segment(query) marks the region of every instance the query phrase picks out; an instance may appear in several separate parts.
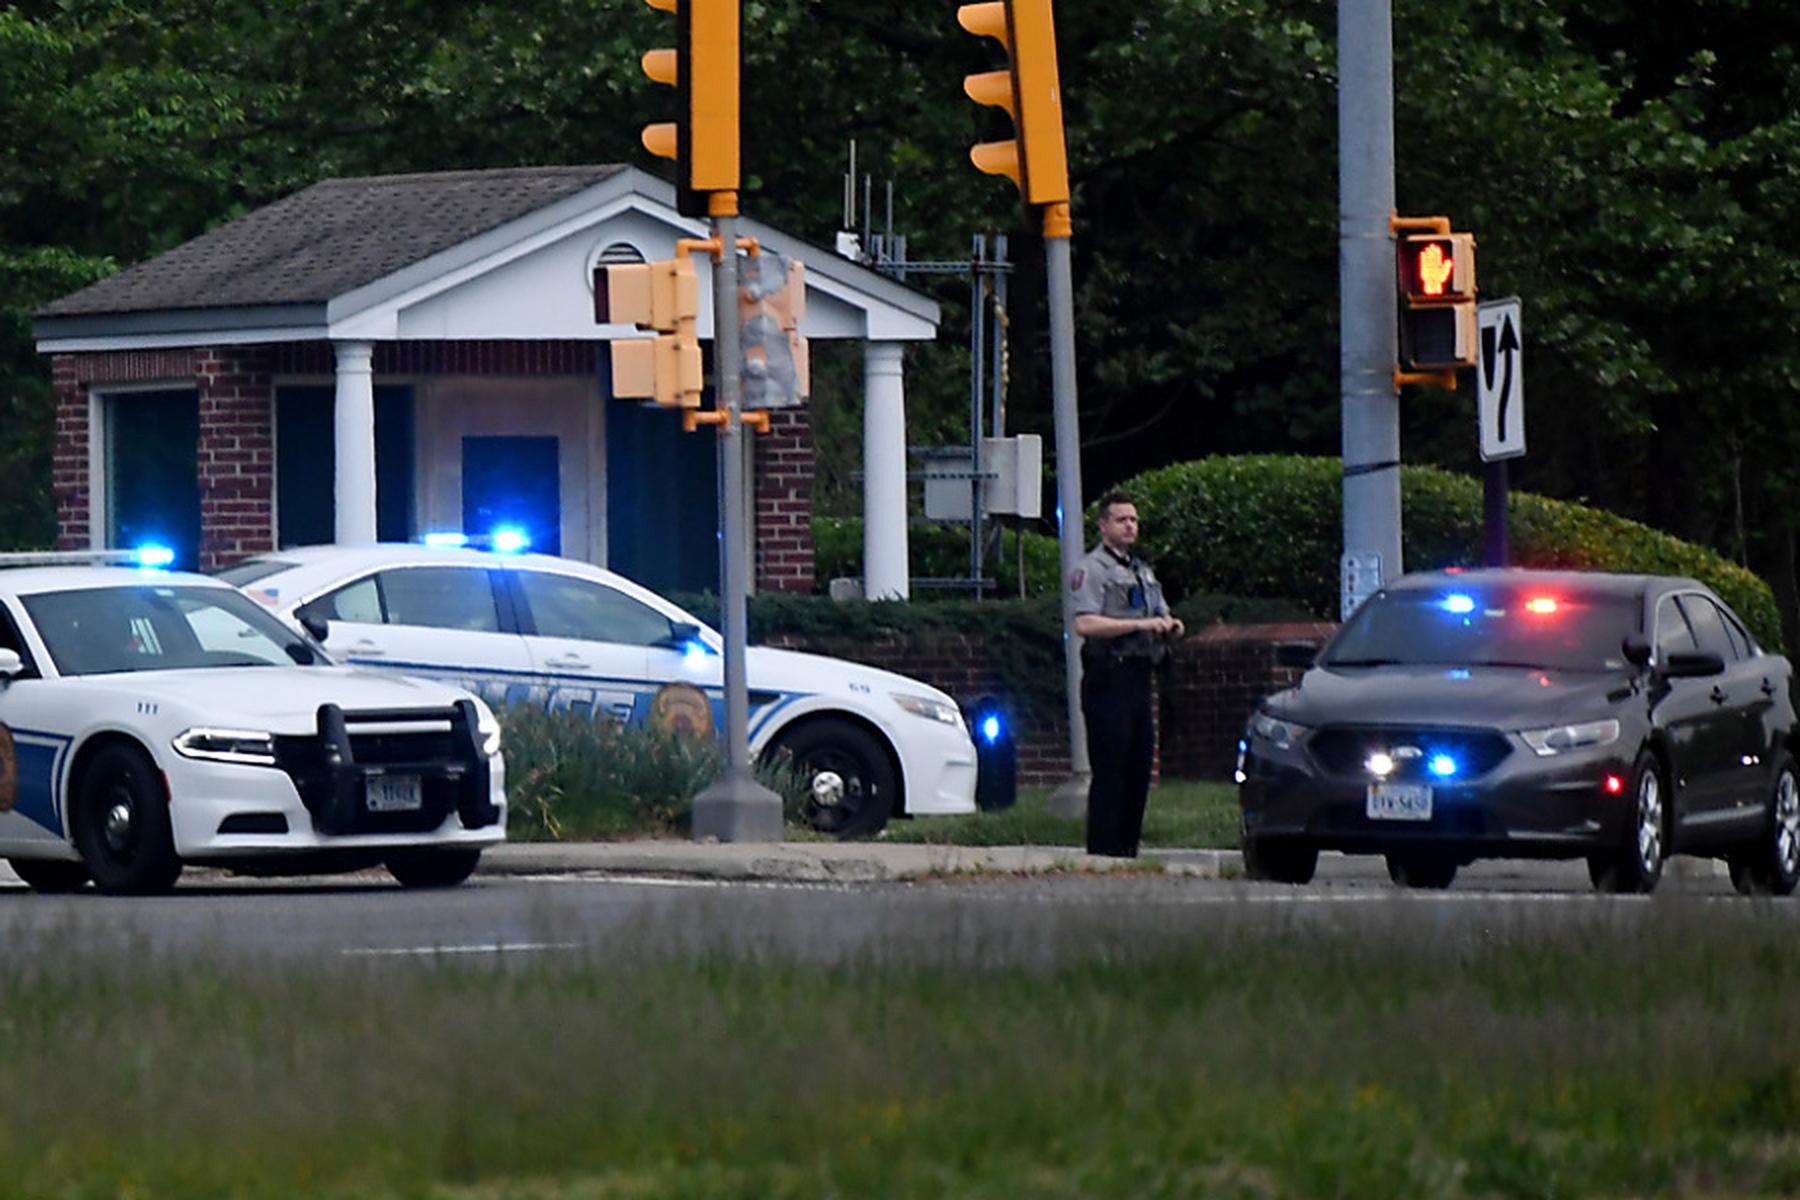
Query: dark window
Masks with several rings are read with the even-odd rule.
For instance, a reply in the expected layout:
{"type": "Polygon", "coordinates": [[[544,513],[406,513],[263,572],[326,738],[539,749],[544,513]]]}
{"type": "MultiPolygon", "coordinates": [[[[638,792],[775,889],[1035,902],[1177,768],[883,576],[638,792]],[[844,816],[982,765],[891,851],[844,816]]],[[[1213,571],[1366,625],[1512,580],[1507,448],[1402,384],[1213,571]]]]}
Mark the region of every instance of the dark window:
{"type": "Polygon", "coordinates": [[[1729,663],[1741,657],[1727,633],[1723,619],[1715,605],[1704,597],[1689,594],[1680,597],[1680,604],[1688,619],[1701,653],[1718,654],[1723,661],[1729,663]]]}
{"type": "Polygon", "coordinates": [[[88,589],[28,595],[22,601],[59,671],[65,675],[228,666],[292,665],[298,660],[286,649],[300,641],[292,631],[241,593],[222,587],[187,587],[143,585],[88,589]]]}
{"type": "Polygon", "coordinates": [[[200,524],[197,455],[199,416],[197,392],[192,389],[170,389],[109,395],[105,405],[105,435],[107,544],[125,549],[153,543],[173,550],[175,568],[192,570],[198,567],[200,524]]]}
{"type": "Polygon", "coordinates": [[[372,576],[355,581],[301,607],[297,615],[304,617],[316,616],[325,620],[367,624],[381,624],[384,619],[379,588],[372,576]]]}
{"type": "Polygon", "coordinates": [[[1630,595],[1576,591],[1565,586],[1536,585],[1526,580],[1517,585],[1455,587],[1384,592],[1364,604],[1328,646],[1321,659],[1324,666],[1435,665],[1455,668],[1490,665],[1567,670],[1612,670],[1624,668],[1623,638],[1638,629],[1640,599],[1630,595]]]}
{"type": "Polygon", "coordinates": [[[476,537],[491,536],[497,529],[514,528],[526,534],[531,550],[552,555],[560,554],[560,524],[561,518],[559,440],[553,436],[471,436],[462,438],[462,494],[463,532],[476,537]]]}
{"type": "Polygon", "coordinates": [[[272,559],[252,559],[218,571],[212,572],[213,576],[237,587],[244,587],[257,581],[290,568],[294,564],[272,559]]]}
{"type": "Polygon", "coordinates": [[[536,571],[520,571],[518,575],[536,632],[546,636],[639,645],[668,644],[672,625],[666,616],[613,588],[576,577],[536,571]]]}
{"type": "MultiPolygon", "coordinates": [[[[278,389],[276,408],[276,471],[277,545],[282,547],[332,543],[335,539],[334,473],[335,469],[334,388],[329,385],[283,385],[278,389]]],[[[380,541],[407,541],[413,536],[413,419],[412,390],[409,386],[377,385],[374,389],[375,417],[377,536],[380,541]]]]}
{"type": "Polygon", "coordinates": [[[1677,605],[1674,596],[1662,598],[1658,605],[1656,621],[1656,657],[1658,662],[1666,662],[1669,655],[1675,653],[1694,653],[1697,649],[1697,643],[1685,617],[1677,605]]]}
{"type": "Polygon", "coordinates": [[[420,567],[385,570],[378,577],[386,624],[470,631],[497,632],[501,626],[490,577],[485,569],[454,567],[420,567]]]}

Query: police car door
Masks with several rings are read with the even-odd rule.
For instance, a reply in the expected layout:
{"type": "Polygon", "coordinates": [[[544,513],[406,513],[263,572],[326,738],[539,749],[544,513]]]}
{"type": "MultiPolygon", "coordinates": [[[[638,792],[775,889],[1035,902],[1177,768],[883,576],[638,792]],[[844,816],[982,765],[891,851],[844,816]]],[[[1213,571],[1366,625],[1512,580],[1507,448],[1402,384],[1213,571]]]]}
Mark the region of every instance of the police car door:
{"type": "Polygon", "coordinates": [[[70,738],[45,727],[46,707],[38,658],[20,635],[19,627],[4,602],[0,602],[0,647],[19,654],[23,665],[19,674],[0,680],[0,854],[36,843],[61,842],[61,806],[58,788],[67,767],[70,738]]]}
{"type": "Polygon", "coordinates": [[[512,569],[507,572],[515,585],[514,595],[520,626],[537,674],[551,689],[550,706],[607,715],[638,724],[644,720],[653,686],[648,667],[649,646],[668,643],[672,624],[664,615],[606,584],[575,575],[534,569],[512,569]]]}
{"type": "Polygon", "coordinates": [[[326,649],[343,662],[450,681],[476,692],[492,703],[526,698],[533,685],[532,664],[525,643],[502,612],[503,595],[492,572],[481,566],[422,564],[386,568],[343,585],[301,607],[297,615],[323,618],[329,625],[326,649]]]}

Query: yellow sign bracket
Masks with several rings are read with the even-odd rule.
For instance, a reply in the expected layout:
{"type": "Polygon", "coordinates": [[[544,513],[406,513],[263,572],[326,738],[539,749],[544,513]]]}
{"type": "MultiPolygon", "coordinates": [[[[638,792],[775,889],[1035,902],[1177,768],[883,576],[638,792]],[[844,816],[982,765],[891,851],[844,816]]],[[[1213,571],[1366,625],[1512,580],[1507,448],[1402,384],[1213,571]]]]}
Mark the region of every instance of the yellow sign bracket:
{"type": "Polygon", "coordinates": [[[1453,232],[1450,220],[1447,216],[1403,217],[1391,211],[1389,221],[1390,233],[1395,234],[1403,232],[1421,232],[1448,236],[1453,232]]]}

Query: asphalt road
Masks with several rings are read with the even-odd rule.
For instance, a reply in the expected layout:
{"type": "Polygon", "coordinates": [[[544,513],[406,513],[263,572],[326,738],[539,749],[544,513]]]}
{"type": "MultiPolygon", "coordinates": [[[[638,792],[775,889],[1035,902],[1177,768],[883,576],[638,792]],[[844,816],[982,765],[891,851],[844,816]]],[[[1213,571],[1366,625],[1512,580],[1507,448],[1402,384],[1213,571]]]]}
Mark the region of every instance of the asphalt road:
{"type": "Polygon", "coordinates": [[[153,898],[36,895],[17,884],[0,886],[0,934],[12,955],[57,945],[209,961],[249,957],[330,961],[529,962],[546,956],[626,958],[692,950],[834,963],[872,960],[964,965],[1041,964],[1153,945],[1196,932],[1326,927],[1347,935],[1413,923],[1453,938],[1489,936],[1496,930],[1629,926],[1676,912],[1800,921],[1800,900],[1745,901],[1708,862],[1680,862],[1653,898],[1595,896],[1581,865],[1485,863],[1466,869],[1448,893],[1410,892],[1390,885],[1380,860],[1326,857],[1316,884],[1301,888],[1165,875],[984,877],[867,885],[755,883],[598,875],[480,876],[459,889],[405,892],[379,873],[298,880],[241,879],[216,873],[190,873],[173,895],[153,898]]]}

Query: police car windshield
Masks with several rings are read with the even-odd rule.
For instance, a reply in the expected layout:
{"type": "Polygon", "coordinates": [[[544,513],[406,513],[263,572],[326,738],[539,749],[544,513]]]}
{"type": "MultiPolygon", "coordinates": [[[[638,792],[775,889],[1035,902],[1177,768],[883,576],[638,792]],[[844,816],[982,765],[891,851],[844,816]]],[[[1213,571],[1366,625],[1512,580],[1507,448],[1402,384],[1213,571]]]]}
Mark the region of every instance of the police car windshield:
{"type": "Polygon", "coordinates": [[[20,598],[60,674],[70,676],[123,672],[241,666],[282,666],[325,661],[304,639],[236,591],[221,587],[198,587],[147,583],[26,595],[20,598]]]}
{"type": "Polygon", "coordinates": [[[1599,671],[1625,668],[1621,641],[1640,626],[1640,606],[1637,597],[1528,585],[1503,588],[1445,588],[1384,593],[1366,602],[1321,655],[1320,664],[1326,667],[1426,665],[1451,667],[1510,666],[1558,670],[1599,671]]]}

